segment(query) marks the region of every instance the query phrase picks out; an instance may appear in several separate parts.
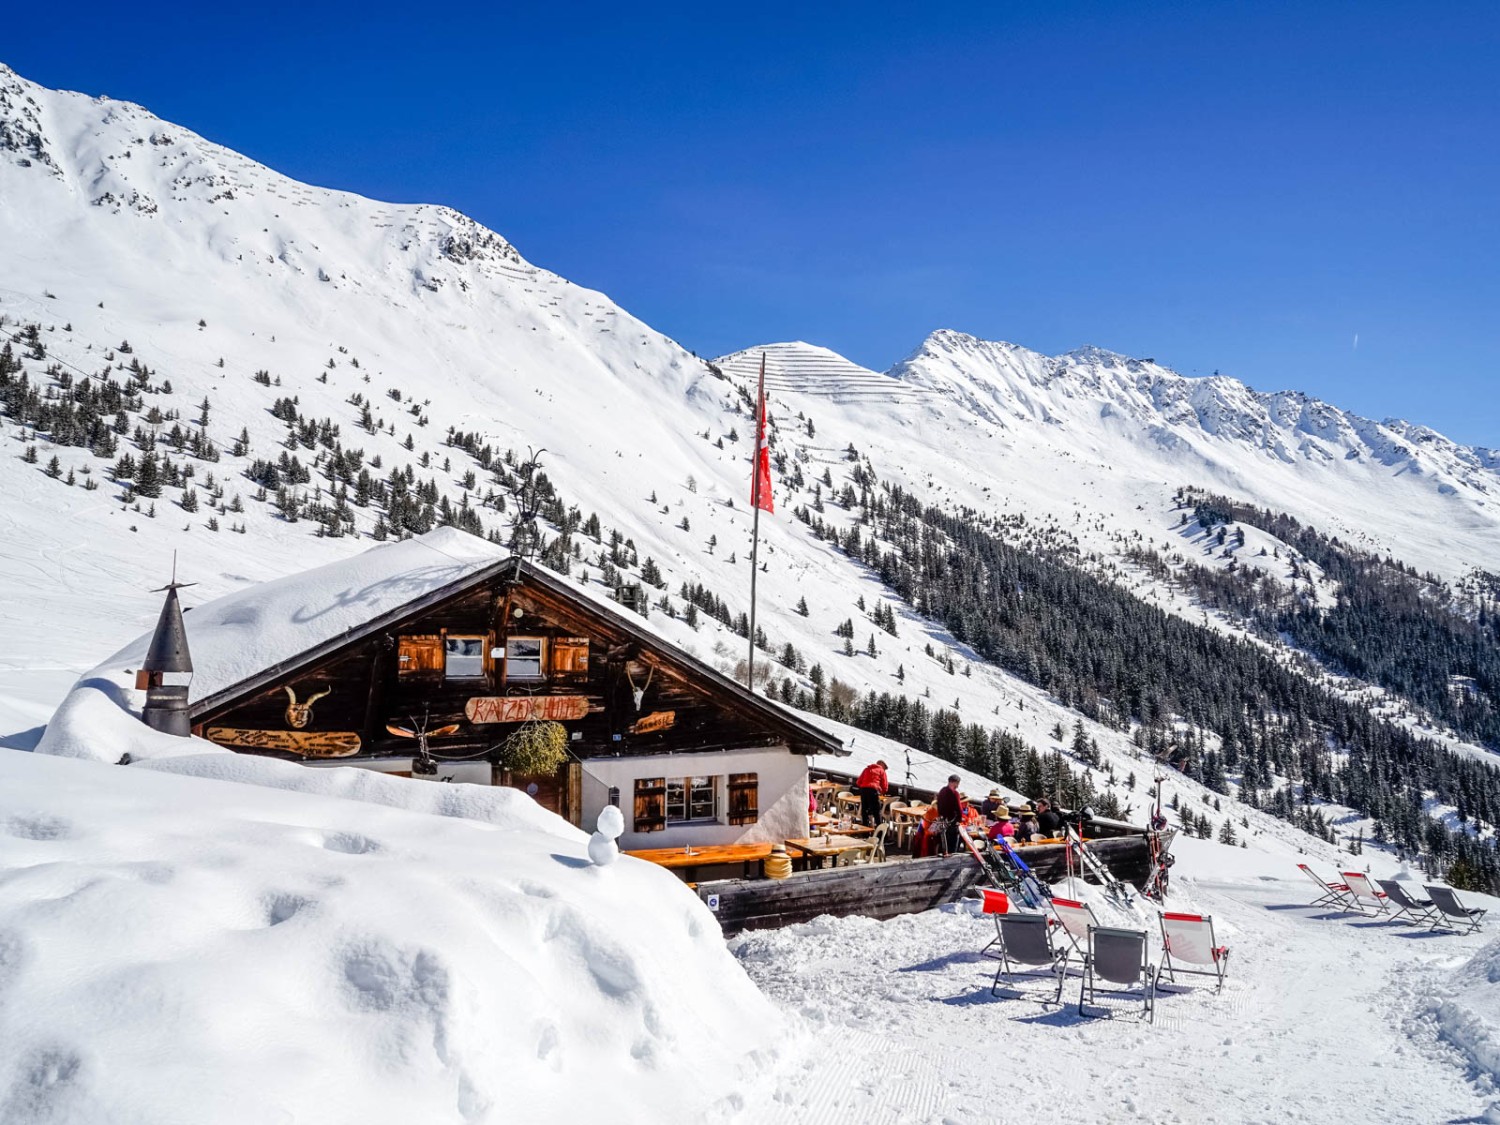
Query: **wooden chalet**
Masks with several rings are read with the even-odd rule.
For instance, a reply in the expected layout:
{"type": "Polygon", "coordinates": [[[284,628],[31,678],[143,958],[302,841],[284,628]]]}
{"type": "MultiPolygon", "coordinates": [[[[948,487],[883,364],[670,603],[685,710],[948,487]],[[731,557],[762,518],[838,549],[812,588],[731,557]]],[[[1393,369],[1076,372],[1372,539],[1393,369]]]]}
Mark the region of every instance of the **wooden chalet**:
{"type": "MultiPolygon", "coordinates": [[[[447,529],[310,572],[301,597],[294,577],[274,584],[273,608],[257,607],[270,642],[261,661],[238,650],[218,653],[235,671],[194,692],[188,711],[193,733],[228,749],[315,764],[352,765],[443,780],[504,784],[521,788],[576,825],[591,827],[606,804],[618,804],[626,816],[622,849],[767,843],[808,833],[807,756],[845,753],[839,740],[755,694],[665,640],[635,614],[600,594],[528,562],[506,557],[465,533],[447,529]],[[554,771],[523,775],[506,767],[515,732],[545,722],[565,732],[566,761],[554,771]],[[316,620],[331,613],[336,625],[308,631],[287,627],[286,618],[316,620]],[[389,565],[344,580],[338,570],[357,561],[367,571],[383,552],[389,565]],[[428,568],[422,549],[459,558],[459,566],[428,568]]],[[[205,648],[232,649],[236,634],[215,638],[214,629],[231,629],[256,607],[253,589],[230,599],[186,614],[187,632],[200,670],[205,648]]]]}

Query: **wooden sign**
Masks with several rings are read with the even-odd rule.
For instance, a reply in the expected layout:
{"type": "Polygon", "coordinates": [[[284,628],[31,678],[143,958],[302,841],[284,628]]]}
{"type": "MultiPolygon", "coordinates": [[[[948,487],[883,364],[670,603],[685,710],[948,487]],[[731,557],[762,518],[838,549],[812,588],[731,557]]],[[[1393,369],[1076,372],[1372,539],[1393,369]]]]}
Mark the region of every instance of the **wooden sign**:
{"type": "Polygon", "coordinates": [[[280,730],[265,730],[225,727],[209,727],[206,738],[220,745],[297,753],[311,758],[337,758],[357,754],[361,748],[361,738],[357,732],[319,732],[280,730]]]}
{"type": "Polygon", "coordinates": [[[570,720],[582,718],[590,712],[588,697],[580,695],[546,695],[542,696],[476,697],[467,700],[465,714],[469,721],[477,724],[500,723],[516,723],[534,720],[570,720]]]}
{"type": "Polygon", "coordinates": [[[658,711],[646,715],[635,721],[630,728],[632,734],[642,734],[670,729],[675,725],[675,711],[658,711]]]}

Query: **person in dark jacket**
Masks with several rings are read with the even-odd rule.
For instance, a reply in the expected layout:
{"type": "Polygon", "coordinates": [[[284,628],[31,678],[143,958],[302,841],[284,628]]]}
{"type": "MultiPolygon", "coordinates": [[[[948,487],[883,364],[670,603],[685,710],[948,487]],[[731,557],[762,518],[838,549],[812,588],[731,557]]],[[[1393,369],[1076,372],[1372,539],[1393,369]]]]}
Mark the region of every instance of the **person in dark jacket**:
{"type": "Polygon", "coordinates": [[[878,760],[865,768],[859,776],[855,786],[861,797],[861,822],[867,826],[876,827],[881,821],[881,799],[888,791],[887,764],[882,760],[878,760]]]}
{"type": "Polygon", "coordinates": [[[1061,837],[1064,833],[1064,819],[1062,815],[1051,807],[1051,803],[1045,798],[1036,800],[1036,820],[1043,837],[1050,838],[1061,837]]]}
{"type": "Polygon", "coordinates": [[[943,850],[950,853],[956,849],[958,844],[958,828],[962,819],[964,804],[960,798],[958,790],[960,779],[958,775],[951,775],[946,786],[938,791],[934,802],[943,827],[942,834],[943,850]]]}

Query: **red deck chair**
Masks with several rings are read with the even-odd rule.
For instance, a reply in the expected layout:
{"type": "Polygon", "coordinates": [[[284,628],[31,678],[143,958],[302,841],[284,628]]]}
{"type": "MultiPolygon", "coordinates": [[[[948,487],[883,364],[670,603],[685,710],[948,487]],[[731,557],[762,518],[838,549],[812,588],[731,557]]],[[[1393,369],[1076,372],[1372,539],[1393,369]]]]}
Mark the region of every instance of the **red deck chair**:
{"type": "Polygon", "coordinates": [[[982,887],[975,888],[979,895],[979,913],[993,918],[996,928],[996,936],[980,951],[982,956],[989,956],[989,951],[1003,940],[1000,925],[1000,917],[1011,912],[1012,904],[1006,892],[1002,890],[982,887]]]}
{"type": "Polygon", "coordinates": [[[1298,863],[1298,868],[1310,879],[1315,882],[1323,893],[1310,905],[1317,906],[1335,906],[1347,909],[1352,900],[1347,884],[1327,882],[1319,876],[1306,864],[1298,863]]]}
{"type": "Polygon", "coordinates": [[[1063,927],[1076,949],[1082,952],[1087,946],[1089,927],[1100,925],[1087,903],[1056,897],[1052,897],[1051,906],[1058,921],[1063,927]]]}
{"type": "Polygon", "coordinates": [[[1370,913],[1364,907],[1367,900],[1373,908],[1374,913],[1386,915],[1389,911],[1389,896],[1383,891],[1378,889],[1368,876],[1360,872],[1341,872],[1349,891],[1353,907],[1362,913],[1370,913]]]}
{"type": "Polygon", "coordinates": [[[1211,916],[1183,913],[1163,913],[1160,918],[1164,947],[1163,970],[1175,984],[1175,973],[1211,976],[1216,978],[1216,993],[1221,990],[1227,975],[1227,965],[1230,949],[1216,943],[1211,916]],[[1176,962],[1185,962],[1208,967],[1204,968],[1186,968],[1176,962]]]}

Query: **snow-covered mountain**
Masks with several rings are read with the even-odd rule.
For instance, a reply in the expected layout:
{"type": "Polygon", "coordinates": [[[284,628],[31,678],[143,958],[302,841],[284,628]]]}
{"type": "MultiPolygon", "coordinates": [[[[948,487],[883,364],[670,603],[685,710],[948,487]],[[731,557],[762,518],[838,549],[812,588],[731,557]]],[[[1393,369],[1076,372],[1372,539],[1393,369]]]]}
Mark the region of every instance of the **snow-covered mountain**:
{"type": "Polygon", "coordinates": [[[929,466],[913,446],[946,447],[957,465],[971,466],[974,491],[962,492],[963,472],[943,474],[942,483],[959,489],[961,500],[984,511],[998,497],[1039,518],[1077,509],[1110,533],[1158,530],[1161,504],[1181,484],[1207,486],[1299,517],[1342,537],[1446,577],[1459,577],[1474,567],[1492,568],[1500,548],[1500,450],[1459,445],[1430,429],[1397,419],[1375,422],[1295,391],[1261,393],[1227,376],[1187,378],[1150,359],[1133,359],[1089,346],[1053,358],[1017,345],[940,329],[883,375],[859,367],[824,348],[796,342],[749,348],[714,361],[724,370],[753,376],[762,352],[767,356],[767,384],[798,409],[816,410],[821,428],[827,411],[815,399],[836,396],[851,407],[852,440],[891,466],[929,466]],[[823,389],[829,386],[859,388],[856,395],[823,389]]]}

